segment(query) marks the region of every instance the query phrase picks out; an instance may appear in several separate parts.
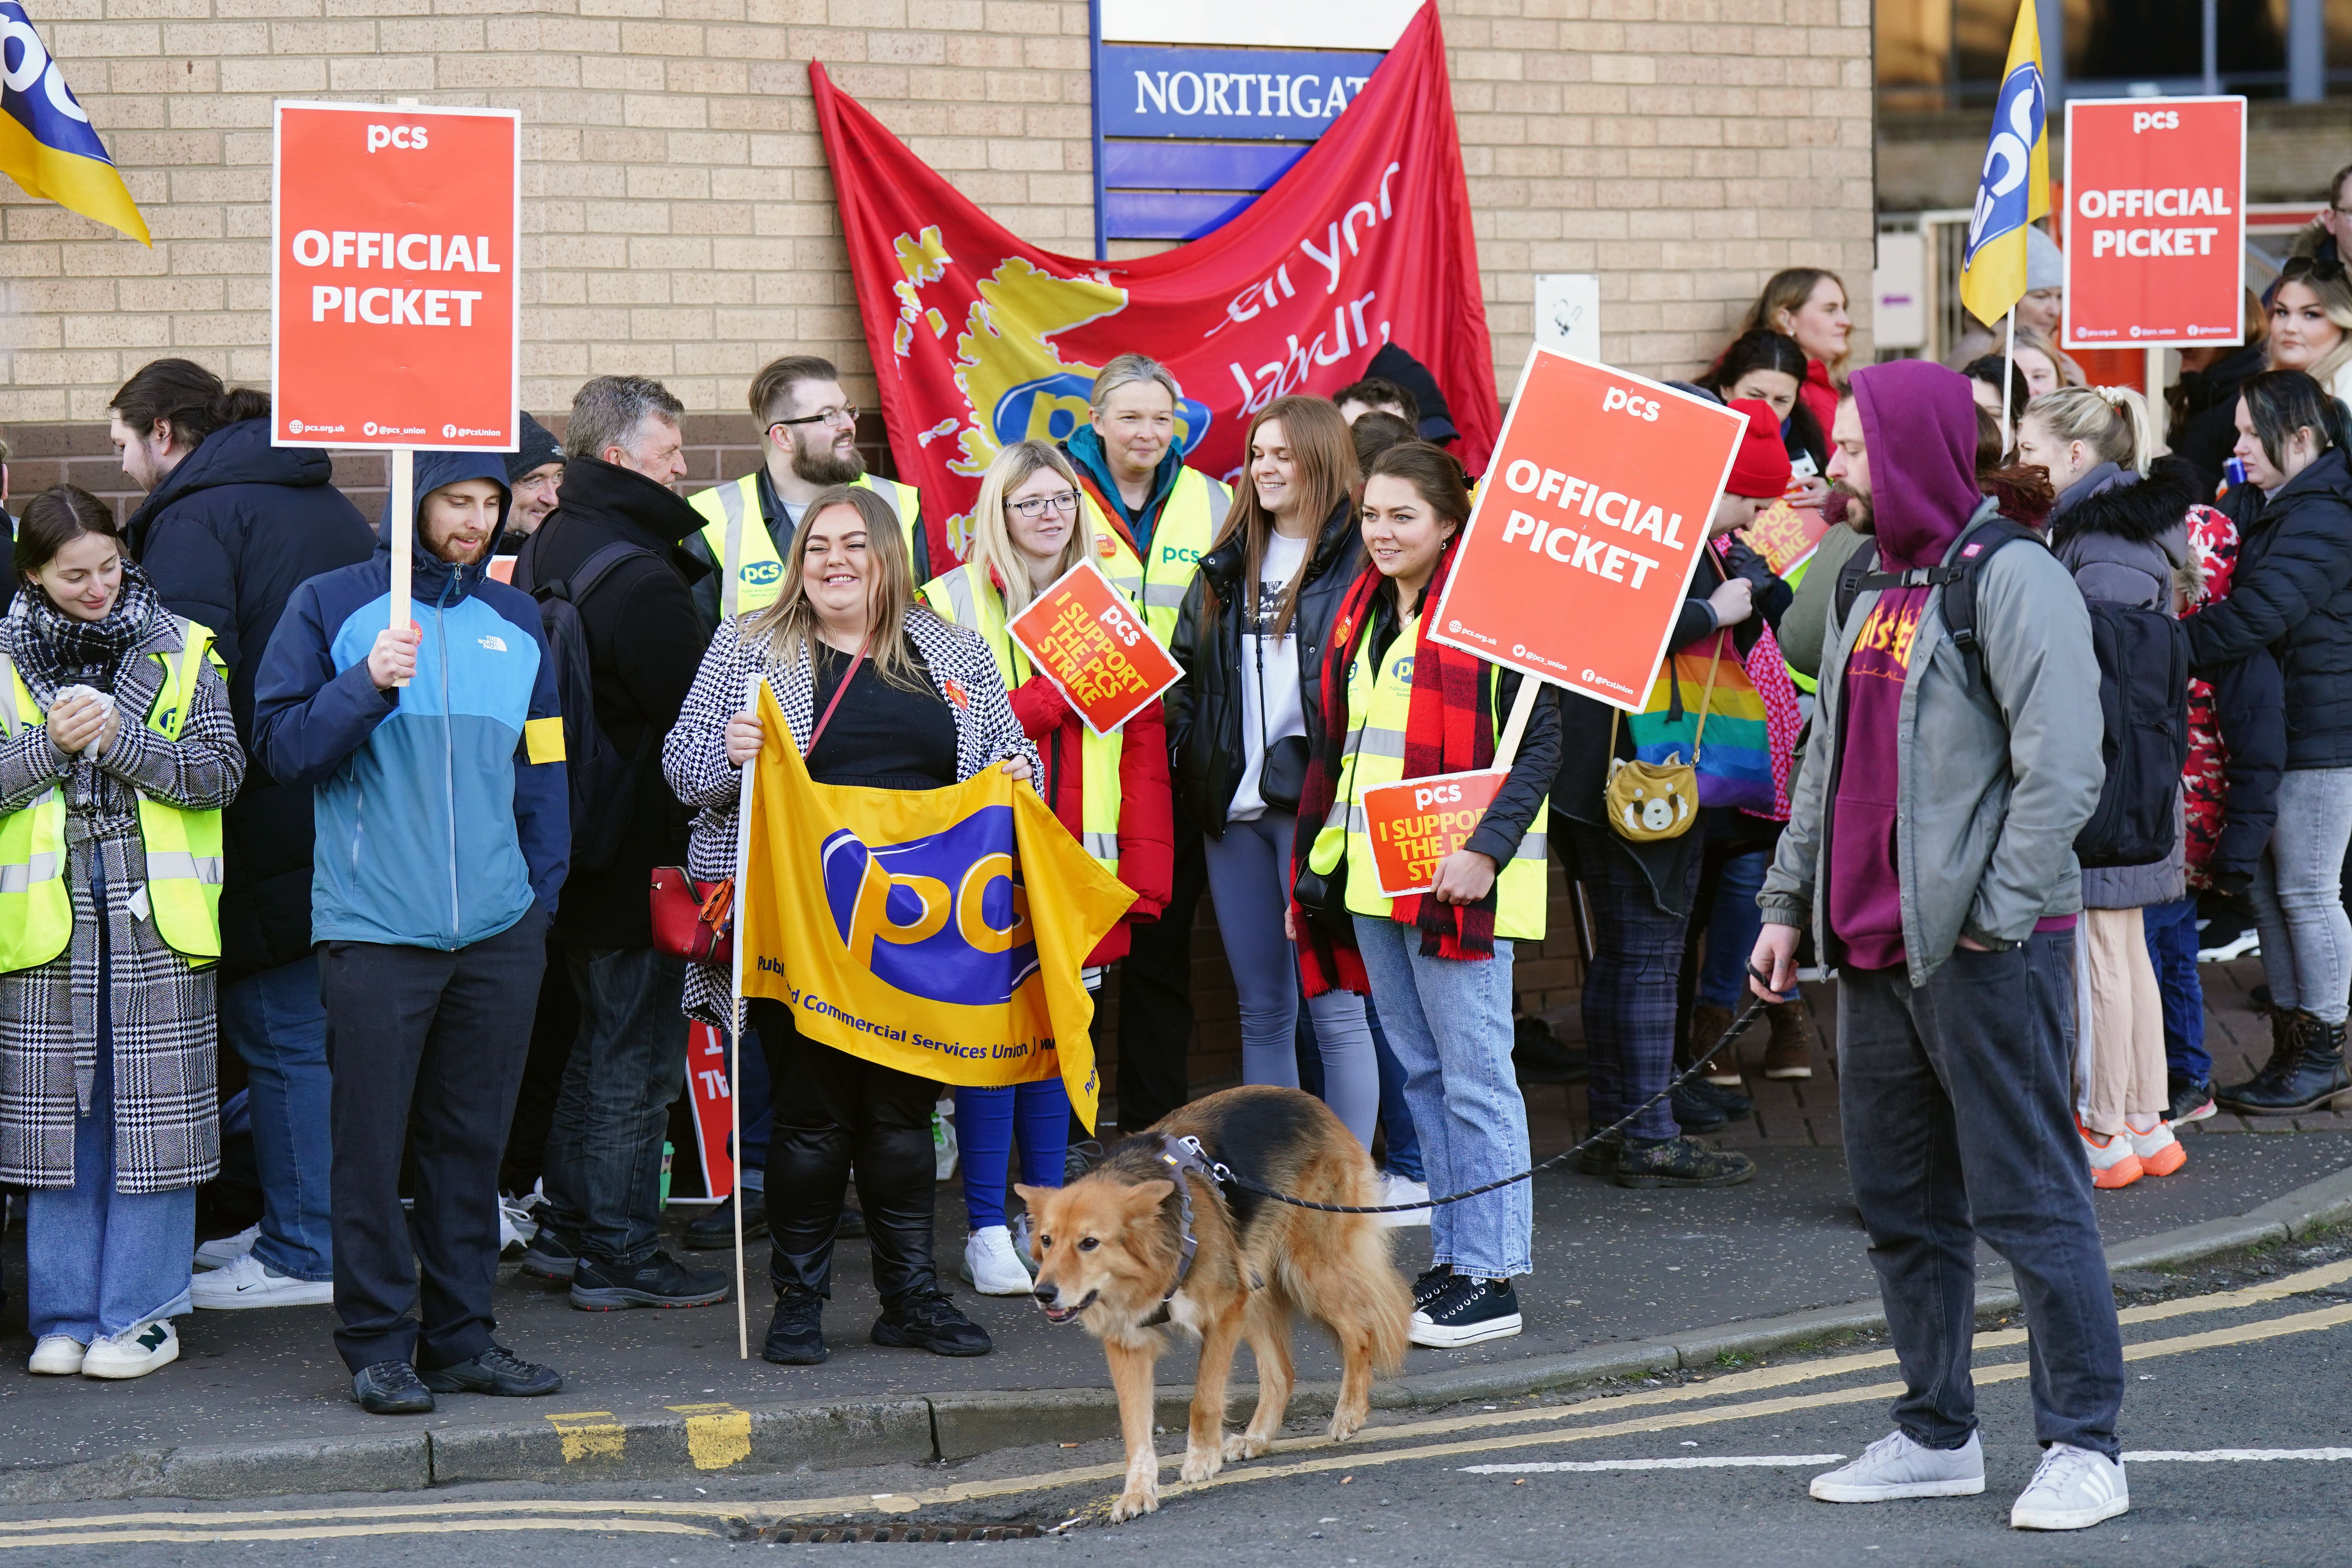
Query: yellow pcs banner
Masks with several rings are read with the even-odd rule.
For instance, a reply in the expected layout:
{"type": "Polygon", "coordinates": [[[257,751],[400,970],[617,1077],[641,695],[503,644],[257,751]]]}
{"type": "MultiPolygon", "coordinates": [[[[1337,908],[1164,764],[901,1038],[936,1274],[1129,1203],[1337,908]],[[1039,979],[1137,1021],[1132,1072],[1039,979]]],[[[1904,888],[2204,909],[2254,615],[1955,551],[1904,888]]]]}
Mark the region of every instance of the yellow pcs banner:
{"type": "Polygon", "coordinates": [[[958,786],[918,793],[815,784],[772,692],[762,680],[758,700],[766,744],[756,763],[738,887],[736,931],[743,994],[785,1003],[803,1035],[863,1058],[948,1084],[992,1088],[1061,1076],[1081,1120],[1094,1127],[1100,1088],[1088,1034],[1094,1004],[1079,978],[1084,959],[1125,913],[1135,894],[1087,856],[1031,788],[991,767],[958,786]]]}

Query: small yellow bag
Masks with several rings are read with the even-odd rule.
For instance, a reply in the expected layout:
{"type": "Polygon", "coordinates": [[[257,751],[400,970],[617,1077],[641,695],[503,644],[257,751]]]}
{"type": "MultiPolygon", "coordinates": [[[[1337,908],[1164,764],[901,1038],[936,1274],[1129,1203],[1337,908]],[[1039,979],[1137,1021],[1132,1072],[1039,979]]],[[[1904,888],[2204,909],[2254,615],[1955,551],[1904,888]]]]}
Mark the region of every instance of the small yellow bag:
{"type": "Polygon", "coordinates": [[[1719,662],[1712,659],[1693,742],[1693,760],[1685,763],[1676,752],[1662,763],[1619,759],[1614,754],[1620,717],[1612,713],[1610,771],[1603,793],[1610,827],[1621,837],[1633,843],[1655,843],[1682,836],[1696,822],[1699,807],[1698,782],[1695,763],[1703,737],[1719,662]]]}

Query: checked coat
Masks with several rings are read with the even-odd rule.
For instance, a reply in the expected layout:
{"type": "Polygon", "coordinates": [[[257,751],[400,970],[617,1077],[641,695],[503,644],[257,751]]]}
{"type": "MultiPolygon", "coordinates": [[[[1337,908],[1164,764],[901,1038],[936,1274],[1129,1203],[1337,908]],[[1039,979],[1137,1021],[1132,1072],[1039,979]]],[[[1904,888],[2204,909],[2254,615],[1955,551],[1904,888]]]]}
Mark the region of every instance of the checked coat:
{"type": "MultiPolygon", "coordinates": [[[[740,643],[738,634],[749,616],[723,624],[715,634],[663,751],[663,768],[673,792],[687,805],[699,808],[692,826],[687,871],[698,881],[715,881],[735,876],[740,771],[726,760],[724,731],[729,720],[743,710],[751,676],[770,673],[780,708],[796,737],[813,731],[816,717],[810,662],[805,650],[792,668],[772,668],[768,637],[740,643]]],[[[1012,710],[993,657],[976,633],[956,626],[918,604],[906,612],[906,633],[957,722],[959,784],[995,763],[1024,757],[1038,777],[1039,759],[1012,710]]],[[[692,1017],[730,1029],[732,973],[724,966],[688,963],[684,1008],[692,1017]]]]}
{"type": "MultiPolygon", "coordinates": [[[[68,756],[51,745],[45,728],[26,728],[0,744],[0,815],[21,809],[54,784],[65,792],[72,935],[66,952],[38,967],[0,975],[0,1183],[39,1188],[72,1188],[77,1115],[114,1115],[118,1191],[139,1195],[193,1186],[219,1171],[215,971],[193,971],[132,906],[148,878],[135,802],[141,793],[185,809],[219,809],[235,797],[246,770],[225,683],[207,660],[176,744],[144,727],[166,673],[152,654],[179,651],[186,622],[159,612],[136,653],[123,658],[114,687],[121,732],[102,758],[68,756]],[[112,1105],[93,1104],[100,986],[107,987],[113,1031],[112,1105]],[[106,896],[102,910],[92,902],[93,869],[101,860],[106,896]],[[112,969],[100,974],[99,921],[105,921],[112,969]]],[[[55,695],[46,679],[27,668],[26,683],[45,711],[55,695]]]]}

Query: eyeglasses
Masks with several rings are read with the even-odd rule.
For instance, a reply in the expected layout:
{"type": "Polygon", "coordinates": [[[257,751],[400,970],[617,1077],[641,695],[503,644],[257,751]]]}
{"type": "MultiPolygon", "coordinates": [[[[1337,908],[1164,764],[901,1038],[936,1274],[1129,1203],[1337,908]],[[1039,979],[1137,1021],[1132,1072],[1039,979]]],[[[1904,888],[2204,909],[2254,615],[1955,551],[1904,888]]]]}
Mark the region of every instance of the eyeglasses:
{"type": "Polygon", "coordinates": [[[855,426],[861,411],[857,405],[853,405],[836,408],[821,410],[810,416],[772,421],[767,429],[772,430],[777,427],[815,424],[832,426],[855,426]]]}
{"type": "Polygon", "coordinates": [[[1025,520],[1034,521],[1044,516],[1049,510],[1074,513],[1078,507],[1079,496],[1076,490],[1071,489],[1046,496],[1005,502],[1007,510],[1016,512],[1025,520]]]}
{"type": "Polygon", "coordinates": [[[2309,277],[2322,282],[2341,281],[2346,276],[2347,268],[2341,261],[2308,257],[2296,257],[2288,260],[2281,270],[2281,282],[2309,277]]]}

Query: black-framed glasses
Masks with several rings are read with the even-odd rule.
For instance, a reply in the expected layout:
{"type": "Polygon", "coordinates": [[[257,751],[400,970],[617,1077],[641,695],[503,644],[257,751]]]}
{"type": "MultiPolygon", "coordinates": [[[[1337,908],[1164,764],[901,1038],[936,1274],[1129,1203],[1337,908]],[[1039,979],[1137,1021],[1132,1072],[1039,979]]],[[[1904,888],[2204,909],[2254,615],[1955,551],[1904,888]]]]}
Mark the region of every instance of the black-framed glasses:
{"type": "Polygon", "coordinates": [[[861,411],[857,405],[850,405],[839,408],[823,409],[810,416],[772,421],[768,428],[772,430],[779,426],[792,426],[813,424],[836,425],[855,426],[861,411]]]}
{"type": "Polygon", "coordinates": [[[1005,502],[1007,510],[1016,512],[1025,520],[1035,521],[1043,517],[1049,510],[1061,512],[1075,513],[1079,504],[1079,493],[1073,489],[1050,495],[1005,502]]]}
{"type": "Polygon", "coordinates": [[[2322,282],[2336,282],[2345,279],[2347,270],[2342,261],[2313,257],[2294,257],[2286,261],[2281,272],[2281,282],[2295,280],[2307,277],[2322,282]]]}

